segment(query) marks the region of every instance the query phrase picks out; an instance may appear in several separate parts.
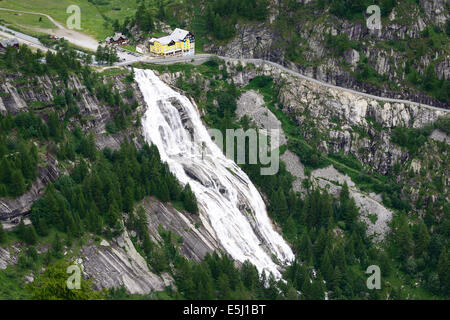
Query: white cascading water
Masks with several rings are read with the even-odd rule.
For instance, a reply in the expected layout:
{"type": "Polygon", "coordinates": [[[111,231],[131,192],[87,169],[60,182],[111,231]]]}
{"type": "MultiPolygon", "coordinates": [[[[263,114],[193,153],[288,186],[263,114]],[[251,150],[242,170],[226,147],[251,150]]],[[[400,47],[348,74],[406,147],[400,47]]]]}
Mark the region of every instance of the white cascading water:
{"type": "Polygon", "coordinates": [[[147,142],[156,145],[163,161],[167,162],[171,171],[183,185],[189,183],[198,201],[201,220],[205,227],[216,236],[223,247],[233,259],[243,262],[248,260],[257,267],[259,272],[271,272],[278,280],[281,276],[277,265],[272,258],[273,254],[281,264],[286,264],[293,261],[294,257],[292,250],[280,235],[274,229],[261,196],[246,174],[231,160],[226,157],[220,149],[212,140],[201,120],[197,109],[189,99],[175,91],[163,82],[150,70],[135,70],[135,79],[139,86],[148,108],[142,121],[143,129],[147,142]]]}

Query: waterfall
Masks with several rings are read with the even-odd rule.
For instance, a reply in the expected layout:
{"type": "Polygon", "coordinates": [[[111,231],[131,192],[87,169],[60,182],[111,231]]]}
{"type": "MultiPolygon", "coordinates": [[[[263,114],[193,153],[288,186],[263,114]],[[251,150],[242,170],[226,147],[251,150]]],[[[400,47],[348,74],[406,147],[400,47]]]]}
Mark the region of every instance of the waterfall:
{"type": "Polygon", "coordinates": [[[287,264],[294,259],[293,252],[281,235],[276,232],[268,216],[265,205],[261,196],[246,174],[231,160],[226,157],[220,149],[212,140],[206,128],[203,124],[196,106],[189,99],[175,91],[163,82],[150,70],[135,70],[135,77],[148,108],[142,121],[145,138],[148,143],[156,145],[163,161],[167,162],[171,171],[184,186],[189,183],[198,201],[200,217],[204,226],[214,235],[232,258],[241,262],[248,260],[257,267],[259,272],[271,272],[278,280],[281,276],[278,266],[273,257],[281,264],[287,264]]]}

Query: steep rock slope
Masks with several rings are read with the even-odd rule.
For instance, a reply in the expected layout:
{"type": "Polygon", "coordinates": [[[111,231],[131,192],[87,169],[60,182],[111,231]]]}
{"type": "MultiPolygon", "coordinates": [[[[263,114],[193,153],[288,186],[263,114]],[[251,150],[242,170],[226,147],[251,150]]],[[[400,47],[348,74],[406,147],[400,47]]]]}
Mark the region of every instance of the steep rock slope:
{"type": "MultiPolygon", "coordinates": [[[[164,290],[166,286],[171,286],[173,281],[168,275],[156,275],[150,268],[125,228],[124,233],[109,242],[103,241],[97,244],[92,240],[80,248],[80,253],[75,255],[72,249],[65,248],[66,258],[82,266],[85,277],[95,279],[94,284],[96,289],[125,287],[129,294],[146,294],[156,291],[164,290]]],[[[184,241],[179,247],[182,255],[197,262],[202,260],[207,253],[222,249],[214,237],[202,225],[199,219],[185,212],[178,211],[169,204],[164,204],[155,198],[149,198],[142,203],[148,218],[148,232],[156,243],[161,243],[160,230],[169,230],[184,241]]],[[[81,78],[70,75],[67,86],[79,109],[79,113],[70,124],[72,130],[76,124],[85,134],[94,133],[96,147],[101,150],[105,149],[118,150],[124,138],[132,138],[137,146],[141,146],[143,140],[140,129],[132,128],[113,134],[108,133],[106,126],[113,119],[115,110],[101,100],[95,94],[90,92],[81,78]]],[[[1,73],[2,81],[0,87],[0,112],[4,115],[32,111],[42,115],[45,120],[48,113],[59,108],[55,104],[56,97],[65,93],[59,80],[45,76],[29,79],[19,74],[1,73]]],[[[57,159],[53,149],[45,147],[46,152],[40,154],[41,161],[47,165],[39,169],[38,178],[32,185],[30,190],[16,199],[0,198],[0,221],[8,231],[16,228],[20,221],[24,219],[27,226],[30,222],[27,217],[33,204],[42,196],[47,185],[58,179],[61,175],[70,173],[73,163],[61,164],[57,159]]],[[[142,95],[135,84],[124,81],[126,72],[120,72],[115,76],[107,76],[102,82],[112,85],[129,102],[127,90],[131,88],[133,96],[138,104],[132,115],[135,119],[142,110],[142,95]]],[[[23,247],[15,243],[11,247],[0,247],[0,270],[16,264],[23,247]]],[[[38,251],[46,252],[46,243],[37,243],[38,251]]],[[[130,229],[131,234],[136,233],[130,229]]]]}
{"type": "Polygon", "coordinates": [[[443,0],[424,0],[415,4],[408,1],[398,1],[391,10],[382,16],[382,30],[369,30],[366,25],[366,20],[370,15],[362,16],[363,7],[355,17],[340,17],[328,6],[321,8],[318,1],[302,1],[290,2],[272,1],[270,5],[269,21],[248,23],[240,22],[235,26],[236,32],[233,38],[225,42],[214,41],[204,46],[205,51],[236,58],[261,58],[282,64],[291,69],[325,82],[381,96],[402,98],[442,107],[449,108],[446,92],[448,88],[450,57],[448,35],[445,34],[445,25],[450,17],[448,3],[443,0]],[[415,80],[416,76],[426,78],[426,76],[448,81],[441,89],[440,100],[436,99],[436,95],[423,91],[423,84],[415,80]]]}

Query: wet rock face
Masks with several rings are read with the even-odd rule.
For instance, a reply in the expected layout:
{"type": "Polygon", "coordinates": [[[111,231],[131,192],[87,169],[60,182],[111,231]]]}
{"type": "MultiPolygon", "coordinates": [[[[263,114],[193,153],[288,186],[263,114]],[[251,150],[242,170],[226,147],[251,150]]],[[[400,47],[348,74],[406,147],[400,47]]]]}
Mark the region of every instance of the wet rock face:
{"type": "Polygon", "coordinates": [[[125,287],[130,294],[147,294],[156,291],[164,290],[166,286],[170,286],[173,281],[170,276],[166,275],[158,276],[150,271],[144,258],[137,252],[126,231],[123,235],[110,243],[106,242],[102,242],[99,246],[94,244],[83,247],[79,261],[82,265],[84,275],[88,278],[94,279],[94,286],[96,290],[125,287]]]}
{"type": "Polygon", "coordinates": [[[187,258],[199,262],[209,253],[219,250],[224,250],[219,243],[215,234],[212,230],[207,229],[198,216],[180,212],[169,206],[160,202],[154,197],[144,200],[143,204],[148,220],[149,233],[155,242],[162,240],[159,234],[159,226],[180,236],[183,240],[179,245],[179,250],[182,255],[187,258]]]}

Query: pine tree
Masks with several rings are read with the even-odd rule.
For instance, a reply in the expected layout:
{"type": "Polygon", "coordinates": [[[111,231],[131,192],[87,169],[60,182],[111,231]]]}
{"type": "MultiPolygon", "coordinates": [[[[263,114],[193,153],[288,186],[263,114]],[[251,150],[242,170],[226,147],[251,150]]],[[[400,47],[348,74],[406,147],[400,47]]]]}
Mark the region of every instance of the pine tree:
{"type": "Polygon", "coordinates": [[[185,209],[189,212],[193,214],[198,214],[198,207],[197,200],[194,194],[191,189],[190,185],[188,184],[187,184],[183,191],[183,201],[185,209]]]}
{"type": "Polygon", "coordinates": [[[193,269],[195,269],[193,279],[196,286],[196,295],[197,299],[206,300],[210,300],[215,298],[214,292],[213,279],[209,271],[204,264],[200,264],[193,269]]]}
{"type": "Polygon", "coordinates": [[[441,287],[441,290],[443,294],[448,295],[450,291],[450,276],[449,272],[450,268],[450,262],[448,258],[447,249],[444,247],[442,250],[441,255],[440,255],[437,267],[437,272],[438,274],[441,287]]]}
{"type": "Polygon", "coordinates": [[[62,243],[60,239],[60,237],[58,233],[55,233],[55,235],[52,244],[52,253],[56,258],[60,258],[62,255],[62,243]]]}
{"type": "Polygon", "coordinates": [[[406,214],[403,212],[400,217],[399,224],[395,233],[395,237],[397,246],[401,260],[405,262],[410,255],[412,254],[413,244],[411,231],[406,218],[406,214]]]}
{"type": "Polygon", "coordinates": [[[421,223],[417,234],[417,238],[415,242],[415,253],[417,256],[421,256],[426,250],[428,246],[430,240],[430,236],[428,232],[427,228],[424,223],[421,223]]]}
{"type": "Polygon", "coordinates": [[[13,196],[19,196],[26,192],[26,188],[25,181],[21,171],[17,170],[14,170],[11,176],[11,181],[12,179],[10,190],[10,194],[13,196]]]}
{"type": "Polygon", "coordinates": [[[331,282],[333,281],[334,273],[333,266],[332,268],[330,256],[328,248],[327,248],[324,253],[322,257],[320,266],[320,270],[324,277],[327,282],[331,282]]]}
{"type": "Polygon", "coordinates": [[[3,225],[0,221],[0,244],[2,244],[6,242],[7,240],[7,235],[5,231],[4,230],[3,225]]]}
{"type": "Polygon", "coordinates": [[[309,235],[305,232],[304,232],[301,238],[299,246],[299,254],[303,261],[309,264],[312,260],[313,253],[312,244],[309,235]]]}
{"type": "Polygon", "coordinates": [[[123,207],[125,212],[129,213],[133,211],[134,201],[134,197],[133,192],[131,187],[126,187],[125,192],[123,199],[123,207]]]}
{"type": "Polygon", "coordinates": [[[228,277],[226,274],[222,274],[218,277],[217,282],[217,288],[221,299],[225,300],[229,300],[231,297],[231,291],[228,277]]]}
{"type": "Polygon", "coordinates": [[[8,186],[11,184],[12,180],[11,174],[12,170],[11,164],[9,160],[5,158],[4,157],[0,163],[0,183],[4,184],[4,185],[8,186]]]}
{"type": "Polygon", "coordinates": [[[18,226],[15,231],[15,232],[20,240],[25,241],[26,233],[26,227],[23,220],[21,220],[18,226]]]}
{"type": "Polygon", "coordinates": [[[314,245],[314,249],[313,249],[315,257],[316,257],[316,261],[320,261],[320,259],[324,252],[327,246],[328,242],[327,234],[326,233],[324,228],[322,227],[319,232],[318,238],[317,239],[314,245]]]}
{"type": "Polygon", "coordinates": [[[108,226],[113,227],[116,223],[118,220],[120,215],[120,211],[116,201],[114,198],[107,213],[107,217],[106,222],[110,225],[108,226]]]}
{"type": "Polygon", "coordinates": [[[33,225],[32,225],[26,229],[25,234],[24,240],[27,244],[32,245],[36,244],[38,239],[38,237],[35,229],[33,225]]]}
{"type": "Polygon", "coordinates": [[[348,186],[347,181],[345,181],[343,186],[341,190],[340,196],[340,200],[341,204],[349,200],[350,199],[350,195],[348,186]]]}
{"type": "MultiPolygon", "coordinates": [[[[334,276],[331,285],[332,290],[336,293],[340,286],[340,284],[342,280],[342,273],[339,267],[337,265],[334,270],[334,276]]],[[[337,298],[337,294],[335,294],[334,297],[337,298]]]]}
{"type": "Polygon", "coordinates": [[[327,226],[330,218],[332,217],[333,213],[330,196],[329,196],[327,192],[324,192],[326,193],[322,195],[321,206],[319,221],[319,225],[322,226],[327,226]]]}
{"type": "Polygon", "coordinates": [[[347,266],[346,261],[346,253],[343,244],[340,242],[339,242],[333,251],[333,265],[337,266],[339,267],[341,271],[346,271],[347,266]]]}
{"type": "Polygon", "coordinates": [[[304,300],[311,300],[312,298],[312,287],[311,280],[309,276],[307,276],[306,278],[305,276],[303,283],[301,287],[301,299],[304,300]]]}
{"type": "Polygon", "coordinates": [[[282,189],[280,187],[273,195],[272,199],[271,200],[271,206],[275,215],[283,221],[286,219],[288,212],[288,207],[286,198],[284,193],[282,189]]]}
{"type": "Polygon", "coordinates": [[[143,248],[144,252],[148,259],[149,258],[150,258],[152,254],[154,246],[150,239],[149,234],[146,232],[142,234],[143,242],[143,248]]]}
{"type": "Polygon", "coordinates": [[[326,292],[325,286],[323,282],[323,279],[321,275],[319,275],[313,282],[311,286],[310,293],[310,299],[313,300],[324,300],[325,298],[325,290],[326,292]]]}
{"type": "Polygon", "coordinates": [[[34,179],[36,168],[34,161],[30,153],[26,150],[24,146],[22,145],[20,150],[21,164],[21,168],[24,178],[29,180],[34,179]]]}
{"type": "Polygon", "coordinates": [[[299,297],[297,291],[294,287],[290,286],[289,285],[286,296],[286,300],[292,300],[290,301],[299,300],[299,297]]]}
{"type": "Polygon", "coordinates": [[[161,181],[158,187],[158,191],[157,196],[158,194],[158,199],[162,201],[162,202],[166,202],[170,201],[170,195],[168,187],[166,182],[165,181],[161,181]]]}
{"type": "Polygon", "coordinates": [[[49,116],[48,123],[49,133],[52,138],[54,138],[54,140],[58,142],[61,141],[63,134],[58,115],[54,112],[51,112],[49,116]]]}
{"type": "Polygon", "coordinates": [[[288,239],[295,239],[297,232],[297,227],[295,221],[292,216],[289,216],[285,224],[284,231],[288,239]]]}
{"type": "Polygon", "coordinates": [[[259,278],[259,275],[257,270],[256,267],[247,260],[242,266],[241,271],[241,277],[245,287],[251,291],[253,291],[256,286],[257,286],[259,278]]]}

